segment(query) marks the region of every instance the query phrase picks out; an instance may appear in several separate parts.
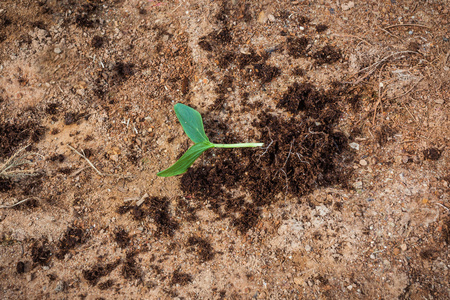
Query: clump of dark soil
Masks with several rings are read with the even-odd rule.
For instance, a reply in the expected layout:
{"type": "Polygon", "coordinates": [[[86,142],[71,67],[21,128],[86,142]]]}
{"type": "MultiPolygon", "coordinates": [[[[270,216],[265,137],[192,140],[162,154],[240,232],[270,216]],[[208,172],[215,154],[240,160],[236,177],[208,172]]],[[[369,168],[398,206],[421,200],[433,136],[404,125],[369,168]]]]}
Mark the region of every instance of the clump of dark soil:
{"type": "Polygon", "coordinates": [[[117,209],[118,214],[124,214],[130,211],[134,220],[142,220],[148,217],[152,218],[155,223],[156,223],[157,229],[156,235],[161,235],[172,236],[175,230],[178,229],[179,225],[177,221],[173,219],[169,211],[169,200],[165,197],[161,198],[157,197],[152,197],[140,206],[122,206],[117,209]]]}
{"type": "Polygon", "coordinates": [[[65,156],[62,154],[55,154],[48,158],[49,161],[57,162],[61,163],[65,160],[65,156]]]}
{"type": "Polygon", "coordinates": [[[439,160],[439,159],[441,155],[441,151],[435,148],[430,148],[423,150],[423,154],[425,159],[428,160],[432,160],[434,161],[439,160]]]}
{"type": "Polygon", "coordinates": [[[57,103],[49,103],[46,108],[45,110],[47,114],[54,115],[58,114],[58,112],[60,105],[57,103]]]}
{"type": "Polygon", "coordinates": [[[130,76],[134,74],[134,69],[133,71],[134,66],[133,64],[121,62],[119,62],[114,66],[114,70],[116,73],[117,77],[123,80],[127,79],[130,76]]]}
{"type": "Polygon", "coordinates": [[[279,68],[265,64],[261,64],[255,64],[254,66],[256,77],[259,78],[262,84],[268,83],[272,81],[272,79],[273,79],[281,74],[281,72],[279,68]]]}
{"type": "Polygon", "coordinates": [[[134,252],[131,252],[127,253],[125,261],[122,267],[122,274],[125,279],[132,280],[141,278],[141,272],[140,268],[136,265],[135,255],[137,254],[134,252]]]}
{"type": "Polygon", "coordinates": [[[328,26],[323,24],[320,24],[316,25],[316,31],[319,33],[326,31],[328,28],[328,26]]]}
{"type": "Polygon", "coordinates": [[[210,243],[206,240],[202,238],[194,236],[193,236],[189,238],[187,242],[187,246],[189,247],[189,251],[196,251],[199,258],[200,262],[203,262],[211,260],[214,258],[214,250],[210,243]]]}
{"type": "MultiPolygon", "coordinates": [[[[280,69],[274,66],[270,66],[266,62],[270,56],[270,52],[262,52],[256,53],[254,49],[250,49],[246,52],[237,52],[235,48],[239,45],[235,45],[232,36],[232,30],[225,26],[221,29],[200,38],[198,44],[201,49],[211,53],[214,58],[214,60],[220,68],[224,69],[228,68],[231,64],[235,64],[239,69],[238,73],[244,77],[250,77],[254,75],[260,80],[262,85],[271,81],[281,73],[280,69]]],[[[220,94],[218,99],[223,99],[223,93],[220,94]]],[[[218,88],[221,89],[220,85],[218,88]]]]}
{"type": "Polygon", "coordinates": [[[97,287],[101,290],[106,290],[112,287],[114,283],[114,281],[110,279],[107,280],[103,282],[99,283],[98,283],[97,287]]]}
{"type": "Polygon", "coordinates": [[[176,208],[178,213],[176,214],[182,215],[186,221],[190,222],[198,220],[198,218],[196,214],[197,207],[194,205],[189,201],[183,197],[180,197],[177,202],[177,206],[176,208]]]}
{"type": "Polygon", "coordinates": [[[170,283],[172,286],[178,284],[181,286],[183,286],[191,282],[192,282],[192,276],[189,274],[181,272],[180,271],[179,269],[178,269],[174,271],[171,277],[171,279],[170,283]]]}
{"type": "Polygon", "coordinates": [[[0,123],[0,158],[4,158],[13,154],[21,144],[30,140],[35,143],[39,142],[45,133],[45,128],[35,123],[30,121],[22,124],[0,123]]]}
{"type": "Polygon", "coordinates": [[[122,248],[126,248],[129,244],[130,242],[130,238],[128,234],[123,228],[118,228],[114,233],[114,239],[117,244],[122,248]]]}
{"type": "Polygon", "coordinates": [[[301,111],[308,111],[316,116],[312,116],[316,118],[318,117],[317,113],[321,111],[329,100],[327,97],[322,97],[319,91],[314,88],[311,84],[304,84],[294,83],[283,96],[278,103],[277,107],[283,108],[295,115],[296,115],[301,111]]]}
{"type": "Polygon", "coordinates": [[[59,251],[56,255],[58,259],[63,259],[66,253],[87,241],[88,237],[84,230],[82,228],[78,227],[69,227],[63,235],[61,239],[58,244],[59,251]]]}
{"type": "Polygon", "coordinates": [[[46,241],[40,242],[36,241],[38,242],[33,243],[31,249],[31,255],[33,263],[35,263],[41,265],[47,265],[50,261],[52,254],[51,250],[50,250],[46,241]]]}
{"type": "Polygon", "coordinates": [[[18,274],[22,274],[25,273],[25,263],[21,261],[19,261],[16,266],[16,271],[18,274]]]}
{"type": "Polygon", "coordinates": [[[307,52],[306,50],[309,42],[307,38],[303,37],[299,38],[288,38],[287,41],[287,53],[290,55],[294,58],[296,58],[305,57],[307,52]]]}
{"type": "Polygon", "coordinates": [[[76,113],[71,112],[67,112],[64,117],[64,121],[65,125],[70,125],[74,123],[78,120],[78,117],[76,113]]]}
{"type": "Polygon", "coordinates": [[[435,260],[439,255],[439,251],[435,249],[429,248],[427,249],[423,249],[425,250],[420,251],[420,256],[422,259],[429,260],[435,260]]]}
{"type": "Polygon", "coordinates": [[[109,274],[119,265],[120,261],[120,259],[119,259],[114,262],[105,265],[100,263],[95,265],[89,269],[85,270],[83,270],[82,275],[83,273],[83,278],[87,280],[91,285],[96,285],[99,280],[103,277],[108,275],[109,274]]]}
{"type": "Polygon", "coordinates": [[[14,182],[10,179],[4,179],[0,178],[0,192],[6,192],[14,188],[14,182]]]}
{"type": "Polygon", "coordinates": [[[101,5],[93,2],[88,2],[83,4],[76,9],[75,18],[75,22],[77,26],[91,28],[100,23],[96,15],[101,7],[101,5]]]}
{"type": "Polygon", "coordinates": [[[240,232],[244,233],[256,225],[259,219],[259,209],[253,205],[244,205],[241,209],[237,216],[233,216],[232,219],[231,224],[240,232]]]}
{"type": "Polygon", "coordinates": [[[315,63],[318,65],[327,64],[331,64],[340,60],[342,56],[340,50],[333,47],[329,45],[326,45],[320,50],[313,54],[313,58],[315,59],[315,63]]]}
{"type": "Polygon", "coordinates": [[[105,41],[105,39],[103,37],[96,35],[92,38],[91,43],[92,47],[99,49],[100,48],[104,45],[105,41]]]}
{"type": "MultiPolygon", "coordinates": [[[[340,113],[339,104],[345,96],[345,91],[336,89],[329,92],[320,91],[310,84],[293,84],[279,100],[278,107],[290,113],[292,117],[282,117],[267,110],[260,113],[252,125],[260,132],[261,138],[246,136],[250,140],[257,140],[264,142],[265,148],[259,149],[216,150],[215,157],[207,153],[207,159],[214,164],[191,168],[181,177],[181,187],[186,195],[207,200],[212,210],[222,218],[229,217],[232,223],[239,232],[245,232],[256,225],[259,219],[261,207],[283,198],[287,194],[298,196],[304,195],[321,186],[338,185],[348,188],[347,181],[351,173],[350,163],[354,154],[348,146],[348,138],[337,129],[340,113]],[[249,194],[250,198],[232,196],[224,190],[238,190],[249,194]]],[[[212,123],[209,115],[205,115],[205,128],[208,128],[208,135],[213,140],[228,127],[215,119],[212,123]]],[[[225,140],[220,142],[234,142],[234,138],[226,135],[225,140]]]]}

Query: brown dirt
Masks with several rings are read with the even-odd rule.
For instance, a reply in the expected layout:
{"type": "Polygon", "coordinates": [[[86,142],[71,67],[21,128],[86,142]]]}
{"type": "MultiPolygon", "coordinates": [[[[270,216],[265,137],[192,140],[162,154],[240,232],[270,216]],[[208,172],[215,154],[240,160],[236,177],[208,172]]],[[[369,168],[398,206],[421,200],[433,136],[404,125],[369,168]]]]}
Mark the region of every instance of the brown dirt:
{"type": "Polygon", "coordinates": [[[68,1],[7,0],[0,2],[0,167],[19,150],[26,147],[10,170],[0,169],[0,265],[1,299],[126,299],[299,299],[324,298],[339,299],[443,299],[450,298],[449,128],[450,16],[446,1],[382,1],[374,2],[340,1],[194,1],[112,0],[68,1]],[[156,173],[174,163],[191,145],[176,119],[172,106],[180,101],[201,111],[208,137],[216,143],[264,142],[264,148],[210,149],[183,175],[173,178],[157,178],[156,173]],[[68,146],[80,152],[97,168],[98,172],[68,146]]]}

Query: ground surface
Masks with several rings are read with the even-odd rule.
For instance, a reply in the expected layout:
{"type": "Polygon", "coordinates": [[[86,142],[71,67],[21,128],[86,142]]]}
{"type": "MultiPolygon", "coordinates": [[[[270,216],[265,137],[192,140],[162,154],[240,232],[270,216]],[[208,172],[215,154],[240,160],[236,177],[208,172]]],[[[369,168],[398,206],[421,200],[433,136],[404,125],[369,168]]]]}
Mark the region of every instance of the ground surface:
{"type": "Polygon", "coordinates": [[[449,175],[450,14],[447,1],[233,1],[5,0],[0,2],[0,275],[1,299],[274,299],[450,299],[449,268],[449,234],[450,230],[449,175]],[[155,173],[170,166],[191,144],[176,119],[172,106],[180,101],[201,111],[208,137],[214,142],[265,142],[264,149],[222,149],[207,151],[183,177],[158,178],[155,173]]]}

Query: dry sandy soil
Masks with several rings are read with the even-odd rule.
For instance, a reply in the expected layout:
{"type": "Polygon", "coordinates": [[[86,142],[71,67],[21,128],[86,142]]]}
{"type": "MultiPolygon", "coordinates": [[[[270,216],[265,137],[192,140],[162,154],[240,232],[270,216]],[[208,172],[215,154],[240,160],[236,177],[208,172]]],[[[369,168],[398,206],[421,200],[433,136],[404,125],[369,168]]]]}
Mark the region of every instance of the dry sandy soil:
{"type": "Polygon", "coordinates": [[[449,173],[450,17],[448,1],[371,0],[367,1],[119,0],[1,0],[0,11],[0,298],[10,299],[449,299],[449,236],[450,232],[449,173]],[[182,177],[158,178],[155,173],[172,165],[191,144],[177,120],[172,106],[178,102],[192,106],[202,114],[207,134],[213,142],[265,142],[264,148],[209,150],[182,177]]]}

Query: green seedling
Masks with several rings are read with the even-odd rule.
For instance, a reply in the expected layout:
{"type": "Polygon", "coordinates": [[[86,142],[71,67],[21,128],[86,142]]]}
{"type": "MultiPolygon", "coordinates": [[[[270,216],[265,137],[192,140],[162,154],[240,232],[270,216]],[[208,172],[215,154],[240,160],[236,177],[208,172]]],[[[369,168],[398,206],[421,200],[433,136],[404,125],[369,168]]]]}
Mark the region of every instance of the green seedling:
{"type": "Polygon", "coordinates": [[[174,108],[176,115],[188,137],[196,144],[189,148],[177,162],[167,169],[157,173],[157,176],[164,177],[169,177],[179,175],[185,173],[187,170],[204,151],[211,148],[231,148],[254,147],[262,147],[264,143],[250,143],[228,144],[217,144],[211,143],[205,133],[202,118],[199,112],[192,108],[183,104],[179,103],[174,106],[174,108]]]}

